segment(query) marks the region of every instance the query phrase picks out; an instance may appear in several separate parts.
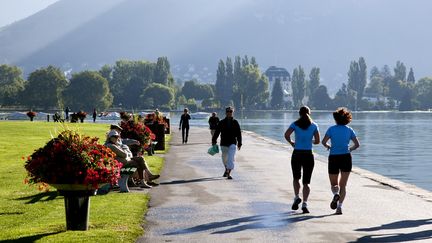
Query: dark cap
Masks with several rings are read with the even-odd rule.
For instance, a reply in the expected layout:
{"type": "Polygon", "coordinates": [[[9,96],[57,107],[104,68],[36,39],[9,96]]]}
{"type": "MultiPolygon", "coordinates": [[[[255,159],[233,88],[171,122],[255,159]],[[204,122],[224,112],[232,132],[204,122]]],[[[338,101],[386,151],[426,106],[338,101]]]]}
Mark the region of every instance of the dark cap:
{"type": "Polygon", "coordinates": [[[226,112],[232,111],[235,109],[233,107],[229,106],[230,107],[226,107],[226,112]]]}
{"type": "Polygon", "coordinates": [[[110,127],[110,129],[114,129],[123,130],[118,124],[111,124],[110,127]]]}

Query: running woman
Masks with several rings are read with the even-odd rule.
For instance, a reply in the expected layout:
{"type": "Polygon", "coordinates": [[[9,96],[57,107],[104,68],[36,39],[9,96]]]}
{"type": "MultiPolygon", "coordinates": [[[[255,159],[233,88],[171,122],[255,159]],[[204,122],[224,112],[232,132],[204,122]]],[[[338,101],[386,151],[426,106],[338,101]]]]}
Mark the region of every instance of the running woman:
{"type": "Polygon", "coordinates": [[[313,122],[310,116],[311,110],[306,106],[302,106],[299,111],[300,118],[291,124],[285,133],[285,138],[294,148],[291,159],[291,164],[293,176],[293,186],[295,195],[293,204],[292,205],[292,210],[297,210],[299,205],[302,201],[299,195],[301,185],[299,181],[301,178],[301,172],[303,168],[303,177],[302,181],[303,187],[302,193],[303,197],[302,209],[303,213],[309,213],[307,206],[307,201],[309,196],[310,190],[309,186],[314,166],[314,156],[312,150],[312,144],[319,144],[320,140],[319,128],[317,124],[313,122]],[[291,137],[291,133],[295,133],[295,141],[292,141],[291,137]]]}
{"type": "Polygon", "coordinates": [[[327,131],[321,143],[330,151],[328,159],[328,170],[331,186],[331,190],[333,194],[333,198],[330,204],[331,209],[336,209],[335,214],[342,214],[342,205],[346,195],[346,186],[352,167],[352,161],[351,152],[357,149],[360,145],[355,132],[351,127],[347,126],[352,121],[352,113],[343,107],[337,109],[333,114],[336,125],[330,127],[327,131]],[[352,141],[354,145],[350,146],[350,141],[352,141]],[[329,139],[331,142],[330,146],[328,143],[329,139]]]}

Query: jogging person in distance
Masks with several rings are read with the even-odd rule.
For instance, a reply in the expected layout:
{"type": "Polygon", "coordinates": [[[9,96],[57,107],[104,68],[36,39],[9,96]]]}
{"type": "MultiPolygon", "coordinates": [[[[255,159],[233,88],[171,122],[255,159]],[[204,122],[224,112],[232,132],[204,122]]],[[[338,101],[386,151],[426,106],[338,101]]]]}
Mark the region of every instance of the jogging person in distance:
{"type": "Polygon", "coordinates": [[[331,209],[336,209],[335,214],[342,214],[342,205],[346,195],[346,187],[349,176],[352,169],[352,161],[351,152],[357,149],[360,145],[355,132],[351,127],[347,126],[352,121],[352,114],[346,108],[342,107],[337,109],[333,114],[336,125],[329,127],[321,143],[330,151],[328,159],[328,170],[331,186],[331,190],[333,194],[333,198],[330,204],[331,209]],[[350,141],[354,144],[350,147],[350,141]],[[330,139],[331,144],[327,144],[330,139]]]}
{"type": "Polygon", "coordinates": [[[302,201],[299,195],[301,186],[299,181],[302,177],[303,190],[302,191],[303,198],[302,209],[303,213],[309,213],[307,206],[307,202],[310,192],[310,188],[309,186],[314,166],[314,156],[312,150],[312,144],[320,144],[320,137],[318,125],[312,121],[311,114],[309,107],[304,106],[300,108],[299,113],[300,117],[288,127],[285,133],[285,138],[294,148],[291,159],[291,164],[293,176],[293,186],[295,195],[293,204],[292,205],[292,210],[297,210],[299,205],[302,201]],[[294,132],[296,140],[292,141],[291,136],[294,132]],[[303,179],[301,174],[303,169],[303,179]]]}

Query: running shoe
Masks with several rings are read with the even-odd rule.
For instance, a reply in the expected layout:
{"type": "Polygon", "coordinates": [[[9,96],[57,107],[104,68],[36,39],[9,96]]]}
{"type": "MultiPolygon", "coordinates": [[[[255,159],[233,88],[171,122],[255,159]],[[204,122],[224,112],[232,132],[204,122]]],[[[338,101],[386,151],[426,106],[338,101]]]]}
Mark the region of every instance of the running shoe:
{"type": "Polygon", "coordinates": [[[303,214],[305,214],[310,213],[307,207],[302,207],[303,214]]]}
{"type": "Polygon", "coordinates": [[[340,207],[339,206],[336,210],[335,214],[338,215],[342,215],[342,208],[340,207]]]}
{"type": "Polygon", "coordinates": [[[340,198],[339,194],[335,194],[330,204],[330,208],[332,209],[336,209],[337,208],[337,204],[340,198]]]}
{"type": "Polygon", "coordinates": [[[301,204],[302,199],[300,198],[296,198],[293,203],[292,208],[292,210],[297,210],[299,207],[300,202],[301,204]]]}
{"type": "Polygon", "coordinates": [[[228,174],[227,179],[232,180],[233,178],[230,174],[229,176],[228,174]]]}

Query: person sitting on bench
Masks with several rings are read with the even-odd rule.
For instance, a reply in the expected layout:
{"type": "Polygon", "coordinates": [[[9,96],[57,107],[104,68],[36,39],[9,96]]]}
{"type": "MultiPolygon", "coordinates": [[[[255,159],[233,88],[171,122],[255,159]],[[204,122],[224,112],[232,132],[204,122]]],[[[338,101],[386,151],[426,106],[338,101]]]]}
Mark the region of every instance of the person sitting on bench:
{"type": "Polygon", "coordinates": [[[154,175],[149,169],[143,157],[133,157],[132,153],[127,145],[117,143],[121,135],[115,130],[111,130],[108,134],[108,138],[104,145],[108,147],[116,154],[116,158],[119,162],[123,163],[123,167],[134,167],[138,168],[138,174],[140,181],[139,186],[143,188],[152,188],[149,184],[153,180],[159,178],[159,175],[154,175]]]}

